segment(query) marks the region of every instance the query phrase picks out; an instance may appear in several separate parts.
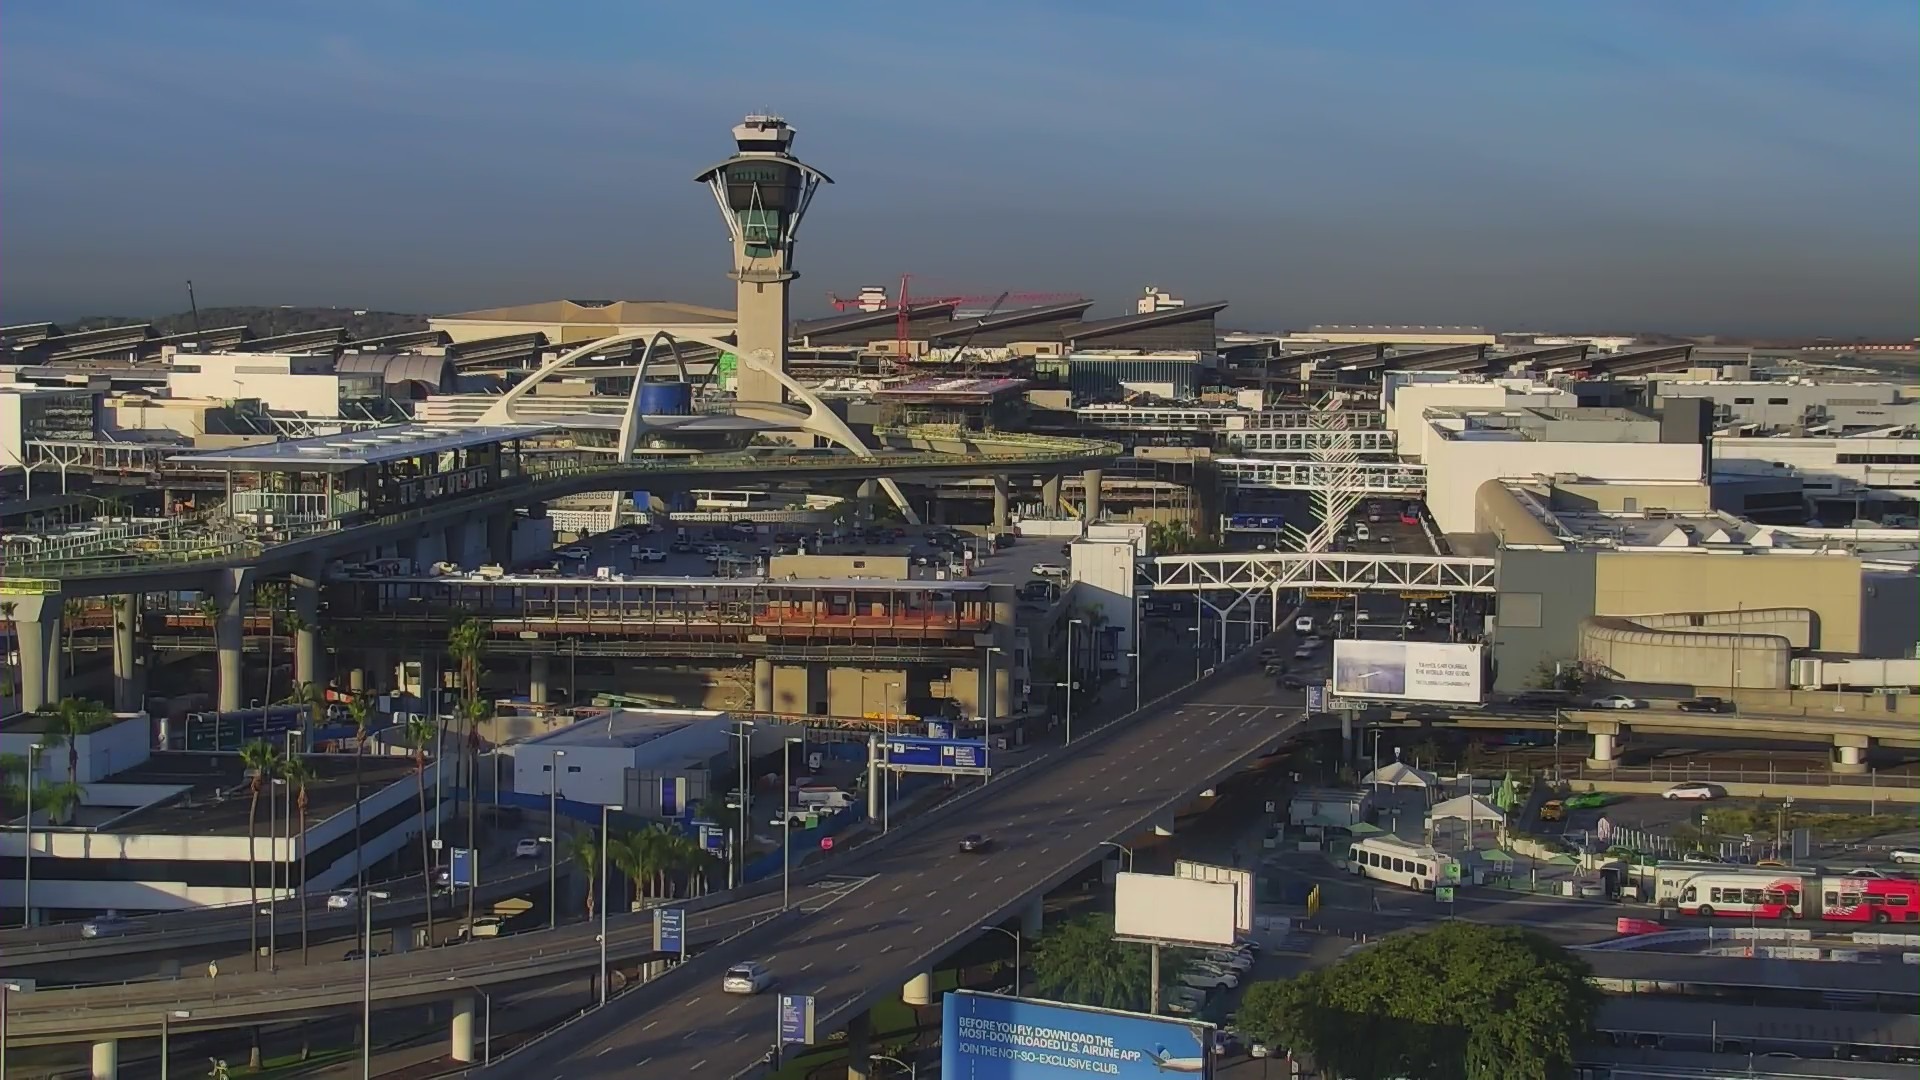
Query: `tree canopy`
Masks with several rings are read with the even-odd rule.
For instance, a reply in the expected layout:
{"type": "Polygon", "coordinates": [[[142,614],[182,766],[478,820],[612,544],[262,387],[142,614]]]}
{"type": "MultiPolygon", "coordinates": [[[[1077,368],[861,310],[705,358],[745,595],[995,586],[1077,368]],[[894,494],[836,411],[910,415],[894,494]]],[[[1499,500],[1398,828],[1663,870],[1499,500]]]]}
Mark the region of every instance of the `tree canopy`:
{"type": "Polygon", "coordinates": [[[1248,987],[1235,1019],[1250,1034],[1309,1053],[1323,1070],[1350,1080],[1551,1080],[1572,1075],[1574,1053],[1590,1036],[1592,1019],[1601,999],[1585,962],[1539,934],[1520,928],[1450,922],[1423,932],[1396,935],[1330,966],[1287,981],[1264,982],[1248,987]]]}
{"type": "MultiPolygon", "coordinates": [[[[1040,996],[1097,1007],[1142,1011],[1150,1004],[1151,978],[1150,946],[1114,940],[1113,918],[1103,915],[1090,915],[1065,922],[1042,937],[1029,955],[1029,970],[1034,989],[1040,996]]],[[[1177,950],[1162,950],[1162,987],[1174,982],[1180,967],[1177,950]]]]}

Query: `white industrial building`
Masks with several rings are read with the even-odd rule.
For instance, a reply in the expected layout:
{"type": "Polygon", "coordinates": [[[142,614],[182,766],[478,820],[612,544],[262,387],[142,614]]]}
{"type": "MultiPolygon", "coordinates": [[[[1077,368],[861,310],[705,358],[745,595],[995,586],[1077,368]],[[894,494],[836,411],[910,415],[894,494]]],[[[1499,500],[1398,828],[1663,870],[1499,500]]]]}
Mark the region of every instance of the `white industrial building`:
{"type": "Polygon", "coordinates": [[[553,796],[579,803],[620,806],[632,816],[676,818],[708,794],[715,761],[729,771],[731,716],[723,711],[691,709],[614,709],[576,724],[506,747],[513,760],[514,791],[519,795],[553,796]]]}
{"type": "Polygon", "coordinates": [[[1770,437],[1716,437],[1713,442],[1715,474],[1789,476],[1801,478],[1807,496],[1814,501],[1856,499],[1863,503],[1875,502],[1909,504],[1920,498],[1920,438],[1913,437],[1860,436],[1840,438],[1770,437]]]}
{"type": "Polygon", "coordinates": [[[384,394],[384,377],[378,372],[338,372],[332,353],[308,354],[219,352],[212,353],[174,353],[167,375],[167,389],[173,397],[225,400],[255,400],[268,409],[317,417],[340,417],[343,403],[377,400],[384,394]]]}
{"type": "Polygon", "coordinates": [[[1800,379],[1785,381],[1734,381],[1652,376],[1655,403],[1677,398],[1706,398],[1714,402],[1714,422],[1718,428],[1752,426],[1751,434],[1765,434],[1775,431],[1839,435],[1854,431],[1911,425],[1916,421],[1915,402],[1904,395],[1903,388],[1891,383],[1816,382],[1800,379]]]}

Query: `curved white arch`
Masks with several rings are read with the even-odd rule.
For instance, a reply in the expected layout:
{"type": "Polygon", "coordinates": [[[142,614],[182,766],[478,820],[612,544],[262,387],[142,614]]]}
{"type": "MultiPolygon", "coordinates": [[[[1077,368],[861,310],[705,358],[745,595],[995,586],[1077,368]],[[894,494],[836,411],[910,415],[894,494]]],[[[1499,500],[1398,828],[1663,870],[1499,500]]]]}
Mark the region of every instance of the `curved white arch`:
{"type": "MultiPolygon", "coordinates": [[[[642,353],[641,362],[645,366],[656,343],[663,339],[671,343],[678,361],[677,344],[681,339],[733,354],[738,345],[715,337],[692,334],[675,335],[665,331],[631,331],[597,339],[556,357],[493,403],[478,421],[483,424],[515,423],[514,406],[542,382],[584,358],[613,345],[653,338],[642,353]]],[[[808,411],[799,428],[824,437],[862,458],[872,458],[874,452],[820,399],[776,365],[745,353],[735,353],[738,362],[770,375],[783,385],[808,411]]],[[[637,440],[639,423],[633,418],[638,408],[640,379],[637,375],[621,427],[621,462],[629,461],[637,440]]],[[[911,525],[921,522],[895,481],[882,477],[877,482],[911,525]]]]}
{"type": "Polygon", "coordinates": [[[638,361],[626,408],[623,413],[618,439],[617,460],[623,463],[631,462],[641,430],[645,425],[640,403],[643,384],[656,347],[664,340],[670,349],[682,383],[690,380],[676,340],[667,331],[659,331],[649,340],[638,361]]]}

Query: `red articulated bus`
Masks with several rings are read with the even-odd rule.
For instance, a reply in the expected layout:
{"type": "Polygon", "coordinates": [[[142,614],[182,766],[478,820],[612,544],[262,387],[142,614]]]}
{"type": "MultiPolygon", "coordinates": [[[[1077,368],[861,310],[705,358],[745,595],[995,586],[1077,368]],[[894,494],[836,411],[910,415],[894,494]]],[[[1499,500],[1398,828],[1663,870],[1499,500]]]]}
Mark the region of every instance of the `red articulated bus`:
{"type": "Polygon", "coordinates": [[[1797,875],[1790,872],[1762,874],[1736,871],[1707,871],[1688,878],[1679,891],[1677,907],[1682,914],[1776,920],[1811,919],[1846,922],[1895,923],[1920,923],[1920,880],[1865,877],[1797,875]]]}

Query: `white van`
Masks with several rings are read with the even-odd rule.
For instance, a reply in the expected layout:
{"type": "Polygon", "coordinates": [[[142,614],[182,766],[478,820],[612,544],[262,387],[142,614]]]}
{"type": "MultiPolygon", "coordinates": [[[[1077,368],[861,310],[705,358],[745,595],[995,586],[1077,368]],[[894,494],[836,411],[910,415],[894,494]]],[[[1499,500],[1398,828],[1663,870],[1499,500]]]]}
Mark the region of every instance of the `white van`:
{"type": "Polygon", "coordinates": [[[1301,615],[1295,619],[1294,629],[1297,634],[1306,635],[1313,633],[1315,625],[1313,617],[1309,615],[1301,615]]]}
{"type": "Polygon", "coordinates": [[[1356,523],[1354,526],[1354,536],[1357,541],[1366,541],[1370,540],[1371,531],[1366,523],[1356,523]]]}

